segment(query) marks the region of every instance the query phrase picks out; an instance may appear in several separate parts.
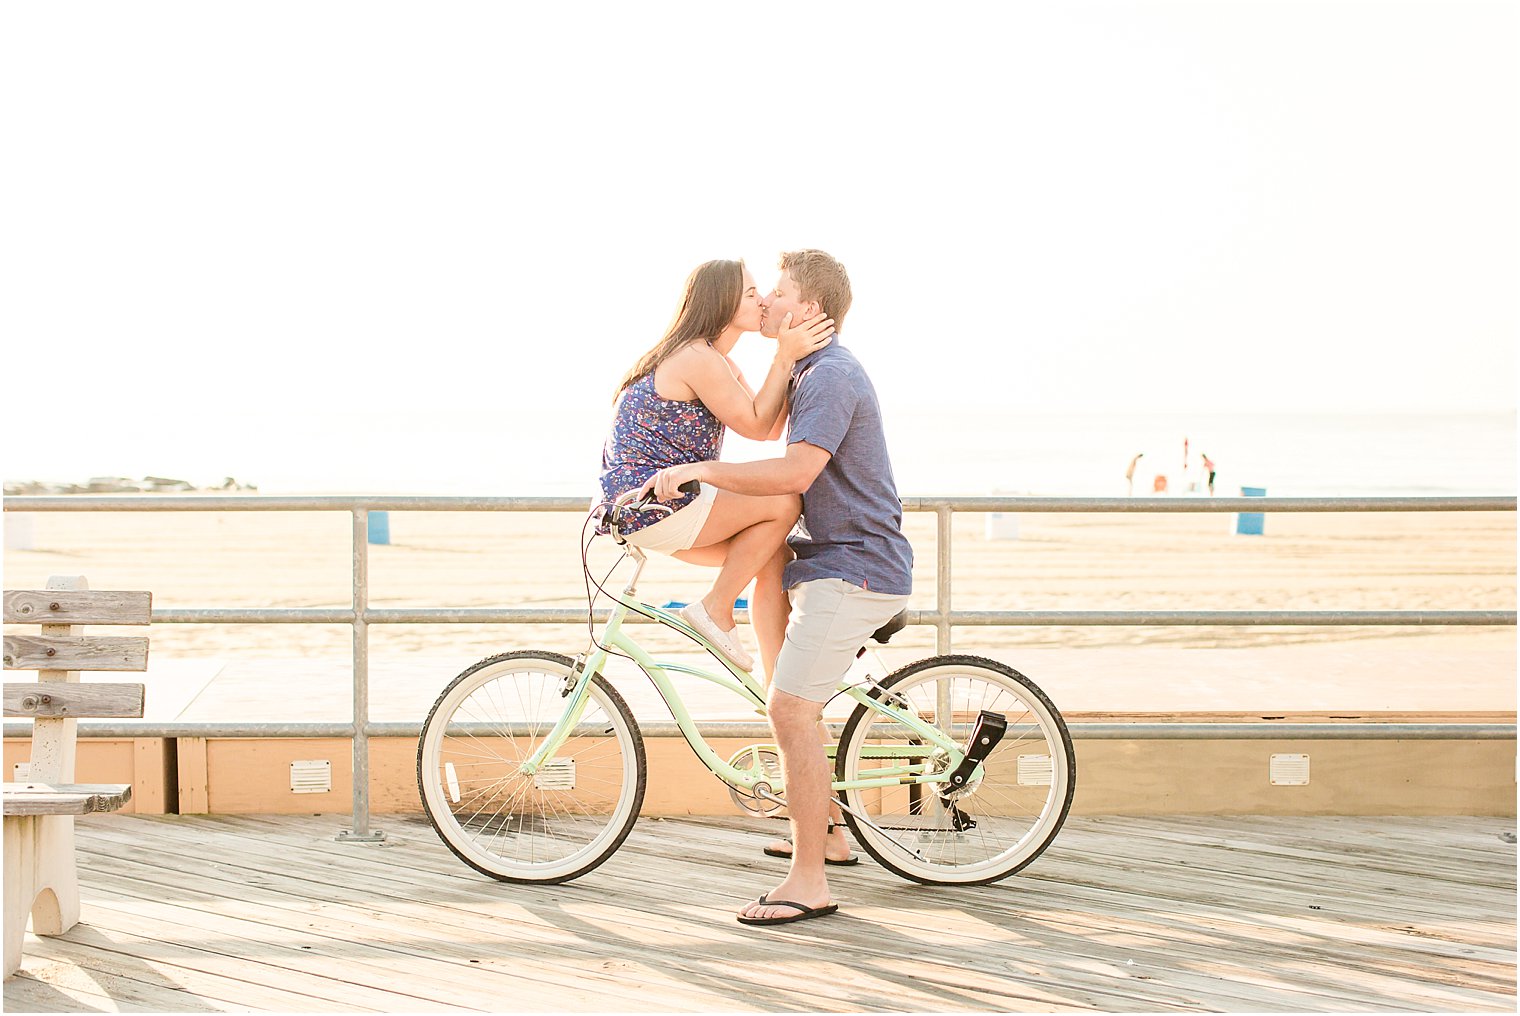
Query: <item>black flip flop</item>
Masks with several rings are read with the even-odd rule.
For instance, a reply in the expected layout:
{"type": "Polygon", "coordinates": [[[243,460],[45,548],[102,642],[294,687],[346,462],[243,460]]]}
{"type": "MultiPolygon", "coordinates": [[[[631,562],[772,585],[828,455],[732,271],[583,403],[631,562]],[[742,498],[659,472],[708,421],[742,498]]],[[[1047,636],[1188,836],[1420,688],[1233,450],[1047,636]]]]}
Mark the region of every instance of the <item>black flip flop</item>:
{"type": "MultiPolygon", "coordinates": [[[[859,863],[859,855],[853,855],[844,859],[837,859],[825,858],[826,865],[837,866],[852,866],[859,863]]],[[[768,846],[763,849],[763,853],[768,856],[790,860],[793,856],[792,852],[781,850],[768,846]]]]}
{"type": "MultiPolygon", "coordinates": [[[[858,855],[853,855],[844,859],[833,859],[825,858],[826,865],[839,866],[852,866],[859,863],[858,855]]],[[[770,847],[766,847],[762,849],[765,855],[790,860],[793,856],[791,852],[770,847]]],[[[843,823],[836,823],[830,818],[825,834],[831,834],[835,828],[841,827],[843,823]]],[[[786,842],[791,843],[790,838],[785,838],[786,842]]]]}
{"type": "Polygon", "coordinates": [[[799,911],[796,915],[782,917],[762,918],[736,917],[739,923],[749,925],[778,925],[828,916],[837,912],[839,908],[837,904],[829,904],[823,907],[813,908],[789,901],[770,901],[763,895],[755,902],[769,906],[781,906],[793,908],[799,911]]]}

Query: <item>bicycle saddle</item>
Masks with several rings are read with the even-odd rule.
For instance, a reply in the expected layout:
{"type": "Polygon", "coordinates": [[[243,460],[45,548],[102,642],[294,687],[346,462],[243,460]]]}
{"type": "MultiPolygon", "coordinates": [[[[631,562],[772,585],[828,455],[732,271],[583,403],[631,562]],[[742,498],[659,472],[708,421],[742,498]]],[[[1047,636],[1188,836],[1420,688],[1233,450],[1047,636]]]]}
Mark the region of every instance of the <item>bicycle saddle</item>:
{"type": "Polygon", "coordinates": [[[907,624],[907,610],[905,609],[899,612],[873,633],[871,638],[880,644],[886,644],[894,634],[903,629],[907,624]]]}

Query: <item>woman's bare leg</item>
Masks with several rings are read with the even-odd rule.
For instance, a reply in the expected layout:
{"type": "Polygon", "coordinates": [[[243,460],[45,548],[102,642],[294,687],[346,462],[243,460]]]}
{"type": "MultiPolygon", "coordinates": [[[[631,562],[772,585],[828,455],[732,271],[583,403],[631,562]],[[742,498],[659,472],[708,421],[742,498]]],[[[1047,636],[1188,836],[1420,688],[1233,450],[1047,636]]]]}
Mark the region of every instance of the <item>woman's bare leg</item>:
{"type": "Polygon", "coordinates": [[[723,555],[719,573],[711,589],[701,602],[719,629],[733,628],[733,603],[738,596],[785,544],[785,539],[800,514],[800,498],[794,495],[744,496],[720,490],[708,518],[691,550],[678,552],[673,556],[692,563],[714,564],[713,554],[707,553],[721,543],[723,555]]]}
{"type": "Polygon", "coordinates": [[[783,582],[784,567],[795,556],[784,542],[756,574],[754,591],[750,600],[751,620],[759,646],[761,663],[768,684],[774,674],[777,659],[781,650],[789,617],[790,604],[783,582]]]}

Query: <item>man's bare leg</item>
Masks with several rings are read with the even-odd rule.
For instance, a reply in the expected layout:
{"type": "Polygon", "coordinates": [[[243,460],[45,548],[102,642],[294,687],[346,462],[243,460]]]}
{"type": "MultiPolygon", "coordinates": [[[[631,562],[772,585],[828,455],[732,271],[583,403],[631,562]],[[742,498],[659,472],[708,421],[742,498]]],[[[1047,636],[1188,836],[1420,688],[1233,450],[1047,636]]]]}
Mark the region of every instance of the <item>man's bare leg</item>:
{"type": "MultiPolygon", "coordinates": [[[[854,854],[846,835],[843,814],[830,791],[827,820],[819,825],[828,830],[825,845],[825,857],[834,861],[846,861],[854,854]]],[[[772,841],[767,847],[773,854],[780,853],[792,854],[794,842],[783,838],[772,841]]],[[[818,745],[826,745],[831,741],[826,723],[820,719],[817,725],[818,745]]],[[[830,768],[828,777],[832,782],[833,772],[830,768]]],[[[825,766],[828,767],[827,755],[825,754],[825,766]]]]}
{"type": "MultiPolygon", "coordinates": [[[[824,865],[825,826],[829,812],[830,772],[818,733],[822,705],[772,688],[768,705],[770,723],[780,745],[794,847],[790,870],[781,884],[765,895],[771,900],[783,900],[817,908],[831,903],[824,865]]],[[[740,916],[759,918],[794,916],[797,912],[792,908],[768,905],[755,901],[741,909],[740,916]]]]}
{"type": "MultiPolygon", "coordinates": [[[[783,644],[790,605],[783,583],[784,567],[794,556],[789,547],[783,545],[756,576],[751,616],[756,633],[767,683],[773,677],[778,657],[783,644]]],[[[842,813],[830,794],[829,819],[835,827],[829,832],[826,847],[826,856],[832,860],[847,860],[852,853],[844,831],[842,813]]],[[[784,839],[777,839],[767,846],[773,851],[791,853],[791,843],[784,839]]],[[[820,719],[818,726],[818,744],[828,744],[829,736],[826,724],[820,719]]]]}

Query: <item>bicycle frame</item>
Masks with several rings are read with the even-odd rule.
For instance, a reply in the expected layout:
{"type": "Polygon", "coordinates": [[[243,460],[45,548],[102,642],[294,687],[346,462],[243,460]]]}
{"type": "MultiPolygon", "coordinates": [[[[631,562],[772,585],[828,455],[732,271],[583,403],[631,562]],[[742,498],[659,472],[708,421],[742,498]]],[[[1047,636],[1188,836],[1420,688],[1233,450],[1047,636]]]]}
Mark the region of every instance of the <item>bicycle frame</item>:
{"type": "MultiPolygon", "coordinates": [[[[687,743],[706,767],[725,782],[751,791],[762,782],[777,794],[785,790],[778,779],[759,768],[739,769],[717,755],[702,735],[669,675],[673,672],[695,676],[729,690],[762,715],[766,713],[765,690],[751,675],[735,667],[679,616],[636,599],[636,584],[645,562],[644,554],[635,547],[627,548],[638,564],[597,640],[597,646],[570,677],[565,711],[537,751],[522,764],[523,771],[531,773],[553,756],[582,719],[591,682],[585,678],[602,672],[612,650],[630,657],[656,687],[687,743]],[[655,659],[622,629],[629,612],[644,614],[696,641],[724,665],[721,673],[655,659]]],[[[850,685],[841,679],[838,690],[861,704],[903,724],[924,740],[922,745],[867,748],[864,754],[905,763],[870,770],[868,777],[832,782],[833,791],[919,784],[945,783],[965,758],[965,750],[937,728],[882,698],[873,697],[868,686],[850,685]],[[930,773],[927,759],[937,751],[944,751],[949,758],[937,773],[930,773]]]]}

